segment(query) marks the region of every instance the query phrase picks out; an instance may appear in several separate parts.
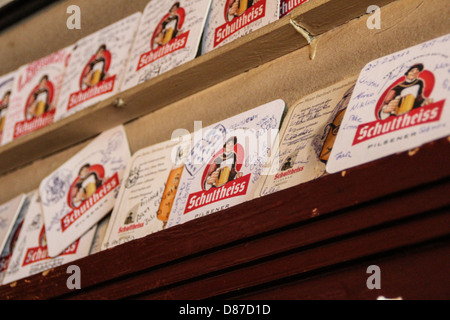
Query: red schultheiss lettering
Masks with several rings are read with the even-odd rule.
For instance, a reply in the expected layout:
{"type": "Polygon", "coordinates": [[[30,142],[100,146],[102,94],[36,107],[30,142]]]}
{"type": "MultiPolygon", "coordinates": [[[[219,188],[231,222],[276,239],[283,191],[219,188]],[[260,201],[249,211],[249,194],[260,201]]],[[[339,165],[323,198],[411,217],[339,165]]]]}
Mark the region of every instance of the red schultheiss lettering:
{"type": "Polygon", "coordinates": [[[235,18],[231,21],[224,24],[220,26],[215,29],[214,46],[215,47],[235,33],[240,30],[252,23],[264,17],[265,15],[266,4],[266,0],[261,0],[248,9],[240,16],[235,18]]]}
{"type": "MultiPolygon", "coordinates": [[[[25,266],[31,264],[49,259],[50,259],[48,252],[47,246],[43,246],[45,247],[37,247],[29,248],[25,254],[25,258],[21,266],[25,266]]],[[[80,240],[77,240],[77,241],[67,248],[64,252],[60,254],[60,256],[76,254],[80,240]]]]}
{"type": "Polygon", "coordinates": [[[173,39],[166,44],[143,54],[140,57],[136,71],[138,71],[146,66],[159,59],[174,52],[182,49],[186,46],[189,35],[189,30],[173,39]]]}
{"type": "Polygon", "coordinates": [[[293,169],[290,169],[284,172],[278,173],[275,175],[274,180],[276,180],[284,177],[289,176],[302,171],[304,170],[304,166],[293,169]]]}
{"type": "Polygon", "coordinates": [[[418,108],[399,116],[393,116],[383,120],[379,120],[364,124],[358,126],[352,145],[355,145],[362,142],[399,130],[424,124],[439,121],[441,117],[445,101],[445,99],[437,102],[418,108]]]}
{"type": "Polygon", "coordinates": [[[73,93],[70,95],[67,110],[69,110],[77,106],[86,101],[99,96],[113,91],[115,83],[116,76],[115,75],[100,82],[96,86],[88,88],[84,90],[73,93]]]}
{"type": "Polygon", "coordinates": [[[60,221],[61,225],[62,233],[66,230],[76,221],[102,199],[118,186],[119,182],[118,173],[115,173],[111,178],[106,181],[103,185],[99,187],[93,195],[83,202],[80,206],[64,216],[60,221]]]}
{"type": "Polygon", "coordinates": [[[135,224],[128,226],[121,227],[120,226],[118,234],[119,233],[121,233],[126,232],[132,230],[138,229],[144,227],[144,223],[137,223],[139,224],[135,224]]]}
{"type": "Polygon", "coordinates": [[[247,194],[251,173],[247,175],[242,177],[234,180],[221,187],[217,188],[213,188],[207,191],[202,191],[189,195],[187,203],[184,214],[200,208],[207,205],[223,200],[247,194]]]}
{"type": "Polygon", "coordinates": [[[19,122],[16,123],[14,129],[13,138],[15,139],[22,136],[51,124],[54,121],[55,109],[47,112],[42,115],[43,116],[37,117],[32,119],[19,122]]]}
{"type": "Polygon", "coordinates": [[[284,17],[286,15],[289,13],[295,8],[308,0],[281,0],[280,7],[280,18],[284,17]]]}

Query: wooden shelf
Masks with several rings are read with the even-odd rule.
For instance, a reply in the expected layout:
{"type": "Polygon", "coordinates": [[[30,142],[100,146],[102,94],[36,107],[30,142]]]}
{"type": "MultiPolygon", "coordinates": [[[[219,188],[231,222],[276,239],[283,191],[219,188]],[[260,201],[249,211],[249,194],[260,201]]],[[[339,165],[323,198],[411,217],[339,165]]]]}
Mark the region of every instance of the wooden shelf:
{"type": "MultiPolygon", "coordinates": [[[[382,260],[395,253],[427,245],[439,251],[444,246],[448,250],[450,231],[450,185],[450,167],[440,165],[450,158],[450,140],[442,139],[423,146],[414,152],[405,152],[336,174],[328,175],[316,180],[171,228],[73,262],[82,269],[82,290],[70,291],[66,286],[67,266],[62,266],[0,288],[0,299],[108,299],[131,298],[158,299],[201,299],[219,297],[257,296],[258,292],[283,286],[298,280],[303,286],[307,280],[340,268],[361,268],[365,261],[382,260]]],[[[448,254],[440,257],[439,264],[432,264],[435,280],[444,281],[434,293],[417,287],[406,292],[365,291],[364,297],[374,299],[379,295],[391,296],[397,294],[405,299],[450,298],[450,288],[446,274],[450,263],[448,254]]],[[[366,279],[364,272],[358,288],[364,287],[366,279]]],[[[358,293],[349,291],[345,299],[358,293]]]]}
{"type": "MultiPolygon", "coordinates": [[[[90,107],[71,116],[0,147],[0,175],[1,175],[67,148],[92,137],[119,124],[123,124],[164,107],[245,72],[308,45],[307,41],[289,24],[291,19],[308,31],[312,37],[317,37],[353,19],[365,14],[368,6],[375,2],[371,0],[312,0],[296,8],[290,15],[237,40],[157,77],[149,81],[90,107]],[[117,107],[117,102],[120,98],[125,104],[121,107],[117,107]]],[[[381,7],[394,0],[374,1],[381,7]]]]}

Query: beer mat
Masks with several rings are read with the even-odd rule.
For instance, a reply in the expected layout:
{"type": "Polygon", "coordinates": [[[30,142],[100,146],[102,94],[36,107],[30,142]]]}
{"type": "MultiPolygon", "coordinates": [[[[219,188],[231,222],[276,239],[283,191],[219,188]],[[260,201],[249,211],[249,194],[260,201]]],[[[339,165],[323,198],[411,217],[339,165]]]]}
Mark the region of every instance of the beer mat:
{"type": "MultiPolygon", "coordinates": [[[[11,259],[12,253],[17,240],[17,238],[20,232],[24,216],[24,212],[26,211],[29,201],[28,197],[26,195],[18,209],[18,213],[16,217],[13,222],[12,227],[7,237],[2,251],[0,251],[0,284],[2,283],[6,272],[6,268],[8,267],[9,260],[11,259]]],[[[1,216],[0,219],[1,222],[1,216]]]]}
{"type": "Polygon", "coordinates": [[[55,117],[59,120],[112,96],[119,92],[121,83],[124,77],[125,69],[140,19],[141,13],[138,12],[100,30],[80,40],[72,46],[72,51],[62,89],[61,98],[58,104],[55,117]]]}
{"type": "Polygon", "coordinates": [[[20,209],[24,202],[26,197],[24,194],[18,196],[1,205],[0,206],[0,252],[2,252],[5,247],[8,240],[10,234],[13,229],[16,220],[20,212],[20,209]]]}
{"type": "Polygon", "coordinates": [[[65,251],[55,258],[51,258],[48,253],[47,241],[43,219],[40,198],[37,190],[30,195],[29,204],[24,214],[24,218],[20,233],[18,237],[4,277],[3,284],[7,284],[22,279],[49,269],[54,268],[87,256],[94,236],[96,227],[91,228],[88,232],[69,246],[65,251]]]}
{"type": "Polygon", "coordinates": [[[333,173],[366,163],[386,156],[418,147],[423,144],[450,135],[450,106],[448,100],[450,96],[450,58],[449,54],[450,44],[450,34],[443,36],[375,60],[367,64],[361,71],[326,168],[327,172],[333,173]]]}
{"type": "Polygon", "coordinates": [[[123,91],[144,82],[191,60],[196,57],[211,1],[211,0],[164,0],[160,1],[151,1],[144,10],[127,69],[125,79],[121,89],[123,91]]]}
{"type": "Polygon", "coordinates": [[[12,92],[13,84],[15,76],[15,71],[6,75],[0,77],[0,145],[4,144],[2,139],[6,121],[8,109],[12,92]]]}
{"type": "Polygon", "coordinates": [[[122,179],[123,173],[130,158],[130,152],[126,134],[123,126],[119,126],[103,133],[93,140],[83,149],[43,180],[39,188],[48,245],[49,256],[54,257],[60,254],[92,227],[96,224],[112,210],[119,190],[119,184],[122,179]]]}
{"type": "Polygon", "coordinates": [[[250,33],[279,19],[280,0],[213,0],[206,24],[202,44],[202,55],[240,37],[250,33]]]}
{"type": "Polygon", "coordinates": [[[320,177],[325,173],[325,167],[343,116],[347,107],[357,77],[342,81],[303,98],[294,104],[284,122],[280,134],[280,145],[271,162],[271,168],[260,194],[262,196],[292,187],[320,177]]]}
{"type": "Polygon", "coordinates": [[[280,0],[280,19],[285,16],[289,14],[292,10],[304,3],[308,1],[309,0],[280,0]]]}
{"type": "Polygon", "coordinates": [[[16,139],[46,126],[54,122],[56,109],[58,104],[67,61],[70,55],[70,48],[64,48],[59,51],[33,62],[19,68],[14,79],[11,97],[8,109],[8,121],[6,121],[3,136],[3,144],[10,142],[16,139]]]}
{"type": "Polygon", "coordinates": [[[0,255],[0,284],[2,284],[10,260],[12,256],[13,251],[16,244],[21,231],[24,218],[27,211],[30,200],[28,194],[24,199],[24,200],[19,210],[17,217],[14,222],[13,227],[4,246],[3,250],[0,255]]]}
{"type": "Polygon", "coordinates": [[[118,199],[113,210],[111,221],[103,244],[102,249],[110,248],[132,240],[140,238],[163,229],[167,222],[176,192],[184,167],[184,160],[191,144],[191,137],[188,135],[183,138],[164,142],[140,150],[132,157],[124,174],[124,182],[120,188],[118,199]]]}
{"type": "Polygon", "coordinates": [[[92,243],[89,254],[90,255],[94,254],[101,251],[102,245],[103,242],[106,234],[110,219],[111,219],[111,214],[107,214],[103,219],[99,221],[97,225],[95,234],[92,243]]]}
{"type": "Polygon", "coordinates": [[[282,118],[285,112],[285,103],[281,100],[276,100],[194,132],[192,146],[186,157],[184,168],[168,222],[167,227],[177,225],[239,204],[254,198],[259,183],[261,183],[265,174],[264,168],[269,160],[274,145],[278,145],[277,140],[282,118]]]}

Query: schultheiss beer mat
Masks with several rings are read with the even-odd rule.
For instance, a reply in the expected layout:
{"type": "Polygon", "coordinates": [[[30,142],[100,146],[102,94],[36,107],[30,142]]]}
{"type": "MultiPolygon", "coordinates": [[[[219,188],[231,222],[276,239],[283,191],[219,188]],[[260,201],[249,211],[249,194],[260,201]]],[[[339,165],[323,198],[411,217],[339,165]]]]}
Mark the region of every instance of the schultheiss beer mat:
{"type": "Polygon", "coordinates": [[[26,212],[29,204],[29,198],[30,197],[26,196],[19,211],[19,213],[15,221],[4,247],[2,252],[0,255],[0,284],[2,283],[14,249],[15,245],[17,241],[22,228],[22,225],[24,218],[26,212]]]}
{"type": "Polygon", "coordinates": [[[161,1],[151,1],[147,6],[144,11],[132,51],[124,82],[121,88],[121,91],[125,90],[150,79],[162,73],[174,68],[195,58],[197,54],[203,30],[210,5],[212,0],[163,0],[161,1]]]}
{"type": "Polygon", "coordinates": [[[450,106],[448,100],[450,96],[450,58],[449,54],[450,44],[450,34],[435,39],[375,60],[367,64],[361,72],[344,118],[327,166],[327,172],[333,173],[393,154],[411,149],[436,139],[448,136],[450,132],[450,106]]]}
{"type": "Polygon", "coordinates": [[[21,67],[17,72],[13,85],[12,93],[8,110],[8,120],[5,124],[5,128],[3,134],[3,144],[53,123],[62,85],[67,60],[70,55],[70,49],[66,48],[48,56],[21,67]]]}
{"type": "Polygon", "coordinates": [[[130,152],[126,135],[123,125],[102,133],[87,146],[42,181],[39,188],[48,243],[48,250],[51,257],[57,256],[76,240],[80,237],[112,210],[119,190],[119,183],[130,157],[130,152]]]}
{"type": "Polygon", "coordinates": [[[57,108],[56,119],[61,119],[109,97],[113,96],[119,90],[123,78],[131,47],[133,43],[138,25],[140,20],[141,13],[138,12],[100,30],[78,41],[73,47],[62,89],[61,100],[57,108]]]}
{"type": "Polygon", "coordinates": [[[217,212],[252,199],[259,184],[263,181],[261,177],[265,174],[264,169],[270,156],[273,147],[277,141],[281,121],[285,111],[285,103],[281,100],[276,100],[205,128],[194,132],[192,146],[186,158],[184,168],[167,225],[169,227],[212,213],[217,212]]]}
{"type": "Polygon", "coordinates": [[[11,73],[0,77],[0,145],[4,144],[2,141],[3,132],[5,127],[6,120],[8,107],[9,107],[12,90],[14,78],[15,73],[11,73]]]}
{"type": "Polygon", "coordinates": [[[24,194],[18,196],[1,205],[0,206],[0,252],[3,252],[3,249],[5,246],[12,229],[13,229],[14,223],[19,215],[20,209],[26,197],[24,194]]]}
{"type": "Polygon", "coordinates": [[[184,169],[184,160],[189,150],[191,143],[191,137],[186,135],[183,139],[163,142],[136,152],[129,164],[124,175],[124,182],[121,186],[118,198],[112,214],[112,218],[102,248],[106,249],[136,239],[140,238],[163,229],[167,223],[180,178],[184,169]]]}
{"type": "Polygon", "coordinates": [[[18,280],[73,261],[84,257],[88,255],[96,227],[95,226],[79,239],[73,243],[62,253],[57,257],[51,259],[48,253],[46,234],[43,221],[40,198],[37,190],[30,195],[30,202],[25,214],[22,227],[4,278],[3,284],[11,283],[18,280]]]}
{"type": "Polygon", "coordinates": [[[325,173],[325,167],[342,119],[348,104],[357,77],[340,82],[301,99],[295,104],[284,121],[280,135],[280,145],[278,151],[273,154],[277,157],[272,159],[270,172],[261,191],[262,196],[282,190],[320,177],[325,173]]]}
{"type": "Polygon", "coordinates": [[[278,20],[280,0],[213,0],[206,24],[202,45],[202,55],[229,42],[258,29],[272,22],[278,20]]]}
{"type": "Polygon", "coordinates": [[[285,16],[289,14],[292,10],[304,3],[308,1],[309,0],[280,0],[280,19],[285,16]]]}

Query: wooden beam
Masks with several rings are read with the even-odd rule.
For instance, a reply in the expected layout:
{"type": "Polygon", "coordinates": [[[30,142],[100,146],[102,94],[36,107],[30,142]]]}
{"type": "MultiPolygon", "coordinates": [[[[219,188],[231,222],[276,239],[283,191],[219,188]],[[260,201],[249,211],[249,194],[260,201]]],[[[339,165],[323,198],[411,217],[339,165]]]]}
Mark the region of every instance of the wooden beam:
{"type": "MultiPolygon", "coordinates": [[[[105,288],[112,282],[130,281],[135,284],[129,286],[131,294],[140,276],[153,283],[149,288],[180,281],[178,270],[183,270],[183,263],[179,269],[173,265],[197,257],[217,251],[216,259],[223,253],[226,257],[226,248],[240,252],[238,243],[244,243],[251,248],[251,240],[256,237],[261,237],[256,249],[269,238],[263,239],[270,233],[284,228],[297,227],[309,234],[314,230],[330,230],[330,237],[337,238],[343,235],[375,226],[394,220],[400,220],[423,212],[449,206],[448,198],[441,195],[448,193],[448,180],[450,176],[450,167],[441,166],[450,156],[450,143],[447,138],[422,146],[413,156],[408,152],[384,158],[368,164],[347,170],[346,174],[337,173],[264,197],[243,204],[148,236],[116,247],[79,260],[75,263],[83,270],[83,287],[86,291],[105,288]],[[145,276],[149,271],[158,275],[159,269],[168,268],[168,273],[173,275],[166,282],[159,277],[145,276]],[[340,212],[348,212],[348,216],[336,217],[335,224],[325,220],[340,212]],[[366,208],[362,207],[357,211],[367,219],[355,217],[350,209],[369,204],[366,208]],[[304,223],[311,223],[315,219],[324,219],[318,226],[302,227],[304,223]],[[380,201],[380,204],[369,205],[371,201],[380,201]],[[398,170],[398,163],[402,164],[402,170],[398,170]],[[420,197],[413,189],[420,190],[420,197]],[[379,179],[382,171],[384,179],[379,179]],[[355,223],[353,227],[344,225],[355,223]],[[381,200],[386,197],[387,204],[381,200]],[[371,183],[362,184],[363,180],[371,183]],[[331,232],[334,225],[337,229],[331,232]]],[[[19,281],[14,284],[0,287],[0,299],[46,299],[71,293],[66,286],[66,266],[62,266],[45,273],[36,275],[19,281]]],[[[309,239],[300,238],[293,244],[295,248],[307,246],[327,240],[327,234],[309,239]]],[[[267,255],[276,255],[280,253],[272,251],[268,245],[266,250],[255,254],[252,258],[257,260],[267,255]]],[[[438,222],[444,229],[436,229],[436,237],[447,233],[447,227],[441,220],[446,219],[447,215],[438,222]]],[[[427,238],[432,238],[434,229],[423,223],[423,228],[429,231],[427,238]]],[[[288,232],[281,236],[287,241],[293,235],[288,232]]],[[[279,249],[287,253],[293,247],[285,246],[279,249]]]]}

